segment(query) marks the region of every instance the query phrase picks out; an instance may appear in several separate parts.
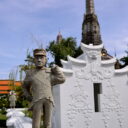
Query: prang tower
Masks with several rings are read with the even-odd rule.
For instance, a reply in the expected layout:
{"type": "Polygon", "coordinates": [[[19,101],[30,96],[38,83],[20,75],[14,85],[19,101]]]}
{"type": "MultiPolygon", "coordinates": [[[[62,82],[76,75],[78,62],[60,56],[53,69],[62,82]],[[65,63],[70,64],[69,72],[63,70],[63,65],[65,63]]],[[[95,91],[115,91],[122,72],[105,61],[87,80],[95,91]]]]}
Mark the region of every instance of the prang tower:
{"type": "Polygon", "coordinates": [[[86,11],[84,15],[83,25],[82,26],[82,40],[81,42],[88,45],[91,44],[96,45],[100,45],[102,42],[100,32],[100,27],[97,16],[95,13],[94,4],[94,0],[86,0],[86,11]]]}

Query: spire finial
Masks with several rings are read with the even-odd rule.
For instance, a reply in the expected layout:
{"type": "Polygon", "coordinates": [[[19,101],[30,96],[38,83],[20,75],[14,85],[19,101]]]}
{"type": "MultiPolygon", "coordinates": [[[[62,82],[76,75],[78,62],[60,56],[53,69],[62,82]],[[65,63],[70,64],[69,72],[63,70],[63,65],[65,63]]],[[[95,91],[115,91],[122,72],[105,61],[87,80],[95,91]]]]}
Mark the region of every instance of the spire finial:
{"type": "Polygon", "coordinates": [[[91,14],[95,12],[94,5],[94,0],[86,0],[86,14],[91,14]]]}
{"type": "Polygon", "coordinates": [[[97,16],[94,12],[94,0],[86,0],[86,14],[84,15],[84,19],[82,27],[82,42],[88,45],[91,44],[96,45],[100,45],[102,42],[100,32],[100,27],[97,16]]]}
{"type": "Polygon", "coordinates": [[[117,57],[116,50],[116,48],[114,48],[114,53],[115,59],[117,57]]]}
{"type": "Polygon", "coordinates": [[[59,31],[59,32],[57,36],[56,43],[60,43],[61,42],[63,38],[60,30],[59,31]]]}

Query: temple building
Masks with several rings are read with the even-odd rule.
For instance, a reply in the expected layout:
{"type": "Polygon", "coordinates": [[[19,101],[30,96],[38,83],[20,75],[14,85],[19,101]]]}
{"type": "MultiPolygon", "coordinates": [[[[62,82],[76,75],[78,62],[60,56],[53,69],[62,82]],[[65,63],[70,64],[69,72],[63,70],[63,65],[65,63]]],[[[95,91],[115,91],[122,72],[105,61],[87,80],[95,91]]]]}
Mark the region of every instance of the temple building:
{"type": "Polygon", "coordinates": [[[62,85],[56,86],[53,88],[55,103],[55,113],[53,113],[53,128],[128,128],[128,66],[121,69],[119,63],[116,58],[111,56],[107,51],[104,46],[103,42],[101,38],[100,27],[97,16],[95,12],[94,0],[86,0],[86,13],[85,11],[82,27],[82,32],[81,49],[83,50],[83,54],[77,58],[74,58],[68,55],[68,61],[62,60],[61,61],[63,68],[60,69],[64,72],[66,78],[66,82],[62,85]]]}

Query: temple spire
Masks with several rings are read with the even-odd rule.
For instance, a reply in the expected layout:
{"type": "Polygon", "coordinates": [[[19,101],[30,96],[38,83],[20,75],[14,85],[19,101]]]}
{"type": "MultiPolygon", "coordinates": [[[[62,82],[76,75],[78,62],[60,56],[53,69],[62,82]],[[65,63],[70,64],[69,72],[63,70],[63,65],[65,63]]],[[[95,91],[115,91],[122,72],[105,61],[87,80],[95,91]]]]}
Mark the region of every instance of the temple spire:
{"type": "Polygon", "coordinates": [[[91,14],[95,12],[94,5],[94,0],[86,0],[86,14],[91,14]]]}
{"type": "Polygon", "coordinates": [[[56,43],[60,43],[62,41],[63,37],[60,31],[59,32],[56,39],[56,43]]]}
{"type": "MultiPolygon", "coordinates": [[[[95,13],[94,0],[86,0],[86,14],[84,14],[84,18],[82,26],[82,38],[81,42],[88,45],[92,44],[93,45],[100,45],[102,42],[100,32],[100,25],[98,21],[97,15],[95,13]]],[[[104,60],[111,59],[112,57],[112,56],[108,54],[106,49],[104,47],[101,52],[101,59],[104,60]]]]}
{"type": "Polygon", "coordinates": [[[94,6],[94,0],[86,0],[86,15],[85,13],[82,27],[82,43],[84,43],[88,45],[91,44],[96,45],[100,45],[102,42],[100,32],[100,27],[97,16],[95,13],[94,6]]]}

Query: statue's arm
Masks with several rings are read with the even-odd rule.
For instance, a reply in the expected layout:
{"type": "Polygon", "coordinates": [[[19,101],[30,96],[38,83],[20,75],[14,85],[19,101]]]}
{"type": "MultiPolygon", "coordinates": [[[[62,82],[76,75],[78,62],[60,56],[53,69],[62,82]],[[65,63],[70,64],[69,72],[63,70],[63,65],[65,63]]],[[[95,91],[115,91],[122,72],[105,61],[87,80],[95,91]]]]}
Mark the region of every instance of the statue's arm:
{"type": "Polygon", "coordinates": [[[54,85],[61,84],[65,82],[65,77],[63,73],[58,66],[55,66],[51,68],[52,80],[52,85],[54,85]]]}
{"type": "Polygon", "coordinates": [[[29,73],[27,73],[22,85],[23,91],[23,95],[28,98],[32,97],[31,96],[30,88],[31,88],[30,76],[29,73]]]}

